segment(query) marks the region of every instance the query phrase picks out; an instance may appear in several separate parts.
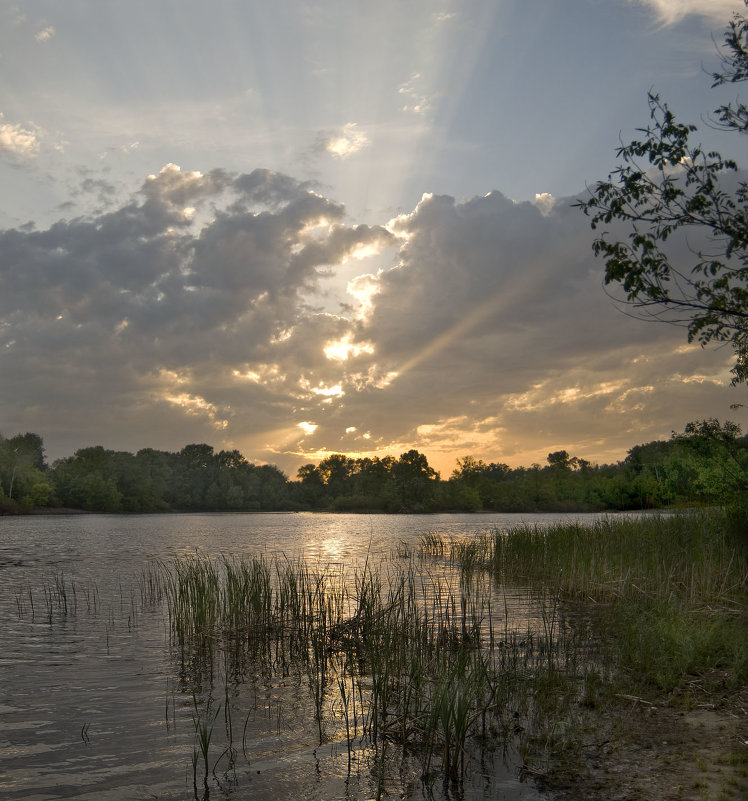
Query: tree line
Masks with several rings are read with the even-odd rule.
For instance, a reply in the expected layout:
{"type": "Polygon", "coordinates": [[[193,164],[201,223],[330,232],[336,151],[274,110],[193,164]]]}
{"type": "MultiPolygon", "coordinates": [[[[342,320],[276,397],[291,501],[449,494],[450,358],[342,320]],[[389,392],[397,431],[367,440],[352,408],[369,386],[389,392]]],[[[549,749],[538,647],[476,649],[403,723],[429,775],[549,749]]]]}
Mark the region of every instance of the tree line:
{"type": "Polygon", "coordinates": [[[748,492],[748,439],[737,424],[710,419],[689,423],[683,431],[666,440],[634,446],[618,464],[595,465],[564,450],[548,453],[546,465],[512,468],[502,463],[487,463],[468,455],[458,460],[452,474],[445,480],[428,464],[427,457],[414,448],[396,457],[353,458],[340,453],[301,467],[292,481],[277,466],[252,464],[237,450],[216,450],[208,444],[189,444],[176,453],[145,448],[134,454],[95,446],[82,449],[47,466],[42,438],[33,432],[0,439],[0,513],[18,513],[54,508],[130,513],[184,511],[252,512],[256,511],[423,512],[450,511],[474,512],[583,511],[652,509],[682,505],[723,504],[748,492]]]}

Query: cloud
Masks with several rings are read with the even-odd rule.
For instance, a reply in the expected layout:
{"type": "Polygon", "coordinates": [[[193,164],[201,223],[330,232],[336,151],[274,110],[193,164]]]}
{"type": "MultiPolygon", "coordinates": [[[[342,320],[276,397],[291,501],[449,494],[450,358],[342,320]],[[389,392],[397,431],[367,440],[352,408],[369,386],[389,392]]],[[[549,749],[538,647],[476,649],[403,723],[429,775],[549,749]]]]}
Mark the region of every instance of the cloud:
{"type": "Polygon", "coordinates": [[[730,392],[727,374],[729,355],[684,345],[685,332],[675,327],[647,325],[620,313],[601,290],[601,267],[592,257],[587,223],[565,198],[541,208],[531,203],[515,203],[498,192],[460,203],[450,196],[426,195],[414,210],[391,221],[388,227],[402,240],[397,264],[365,279],[365,285],[377,284],[368,296],[371,308],[354,332],[334,351],[344,375],[339,381],[346,395],[318,421],[318,428],[305,441],[301,450],[309,454],[351,448],[346,431],[353,426],[372,433],[365,452],[396,452],[400,446],[419,447],[436,460],[470,452],[492,460],[542,461],[537,450],[567,448],[589,459],[614,459],[635,443],[667,434],[687,420],[673,420],[673,410],[696,412],[709,396],[728,407],[730,392]],[[355,341],[370,344],[349,363],[349,344],[355,341]]]}
{"type": "Polygon", "coordinates": [[[325,152],[339,159],[346,159],[368,146],[370,142],[366,133],[359,129],[357,123],[350,122],[346,124],[343,128],[336,132],[320,134],[315,148],[316,152],[325,152]]]}
{"type": "Polygon", "coordinates": [[[10,5],[12,6],[7,6],[2,9],[3,14],[11,25],[16,26],[23,25],[26,21],[26,17],[22,12],[18,5],[10,5]]]}
{"type": "Polygon", "coordinates": [[[141,143],[138,139],[127,144],[123,144],[116,147],[107,147],[105,151],[100,155],[100,159],[104,159],[111,155],[116,153],[127,154],[131,153],[139,148],[141,143]]]}
{"type": "Polygon", "coordinates": [[[33,157],[39,152],[39,142],[36,130],[25,128],[18,124],[3,122],[4,116],[0,111],[0,151],[4,151],[12,154],[16,156],[27,157],[33,157]]]}
{"type": "Polygon", "coordinates": [[[538,194],[536,193],[533,203],[541,212],[546,217],[552,210],[555,203],[555,198],[549,193],[542,193],[538,194]]]}
{"type": "Polygon", "coordinates": [[[335,451],[394,455],[417,446],[436,464],[452,465],[456,454],[528,464],[561,447],[590,459],[614,458],[637,442],[652,439],[731,402],[728,354],[686,346],[682,329],[644,324],[619,313],[601,289],[601,266],[592,258],[588,222],[561,197],[553,204],[516,203],[498,192],[460,202],[448,195],[425,195],[413,210],[380,225],[349,225],[344,207],[293,177],[262,169],[239,175],[225,170],[186,171],[170,163],[146,179],[137,193],[105,213],[56,223],[45,230],[20,228],[0,231],[0,399],[5,434],[29,429],[43,434],[51,455],[94,442],[130,450],[148,446],[173,449],[198,440],[239,448],[251,459],[276,462],[293,473],[299,464],[335,451]],[[316,307],[311,300],[344,264],[349,271],[360,252],[388,258],[376,271],[350,279],[338,311],[316,307]]]}
{"type": "Polygon", "coordinates": [[[666,25],[675,24],[690,15],[701,16],[721,22],[725,22],[738,8],[738,0],[629,0],[630,3],[647,6],[653,10],[660,22],[666,25]]]}
{"type": "Polygon", "coordinates": [[[102,205],[112,201],[116,193],[116,186],[110,182],[102,178],[96,178],[88,176],[83,178],[78,187],[71,191],[75,195],[91,195],[95,196],[102,205]]]}
{"type": "Polygon", "coordinates": [[[217,430],[241,431],[248,438],[281,425],[294,427],[294,410],[341,396],[333,363],[324,354],[325,344],[341,339],[351,326],[345,319],[309,309],[306,296],[332,264],[340,263],[361,249],[388,245],[393,236],[382,227],[343,225],[343,208],[287,176],[262,170],[236,175],[218,169],[204,174],[168,165],[146,179],[137,195],[108,213],[57,223],[43,231],[16,229],[0,232],[0,356],[4,378],[0,392],[2,409],[18,404],[35,409],[37,429],[93,430],[123,437],[125,428],[144,430],[157,420],[171,432],[183,430],[188,437],[214,438],[217,430]]]}
{"type": "Polygon", "coordinates": [[[53,26],[48,26],[36,32],[35,37],[36,41],[40,43],[45,43],[55,36],[55,30],[53,26]]]}
{"type": "Polygon", "coordinates": [[[408,82],[398,87],[398,93],[405,101],[401,108],[402,111],[417,114],[424,114],[430,110],[431,106],[432,98],[422,92],[418,87],[422,77],[419,73],[414,73],[408,82]]]}

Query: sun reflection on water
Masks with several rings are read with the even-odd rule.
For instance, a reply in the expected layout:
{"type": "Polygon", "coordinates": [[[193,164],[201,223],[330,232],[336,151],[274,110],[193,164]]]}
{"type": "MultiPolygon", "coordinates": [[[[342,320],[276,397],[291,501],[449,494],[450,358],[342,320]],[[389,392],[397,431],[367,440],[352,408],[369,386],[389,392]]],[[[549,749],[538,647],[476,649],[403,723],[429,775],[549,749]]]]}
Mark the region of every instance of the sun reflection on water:
{"type": "Polygon", "coordinates": [[[345,546],[341,538],[337,537],[329,537],[321,541],[320,546],[320,554],[321,556],[337,560],[341,558],[345,553],[345,546]]]}

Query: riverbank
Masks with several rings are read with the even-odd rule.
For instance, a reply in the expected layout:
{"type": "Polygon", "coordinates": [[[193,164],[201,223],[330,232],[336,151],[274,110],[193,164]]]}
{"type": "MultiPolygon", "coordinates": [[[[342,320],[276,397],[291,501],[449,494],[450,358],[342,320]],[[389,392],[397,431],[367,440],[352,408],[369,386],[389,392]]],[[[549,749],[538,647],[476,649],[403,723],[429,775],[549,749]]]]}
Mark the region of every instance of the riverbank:
{"type": "Polygon", "coordinates": [[[596,530],[556,526],[547,532],[515,531],[513,537],[496,539],[487,555],[492,564],[530,578],[572,603],[572,617],[589,612],[590,631],[600,644],[600,672],[592,683],[585,677],[587,689],[560,710],[561,716],[527,742],[528,766],[554,798],[581,801],[725,801],[748,797],[748,573],[744,527],[735,527],[735,517],[716,509],[687,516],[603,524],[596,530]]]}
{"type": "Polygon", "coordinates": [[[673,699],[662,695],[643,698],[621,694],[615,707],[590,711],[588,719],[589,728],[574,762],[558,765],[544,776],[541,785],[557,801],[640,801],[647,799],[662,801],[730,801],[748,797],[748,692],[745,688],[719,693],[699,690],[699,678],[694,676],[691,683],[693,694],[686,705],[673,704],[673,699]]]}

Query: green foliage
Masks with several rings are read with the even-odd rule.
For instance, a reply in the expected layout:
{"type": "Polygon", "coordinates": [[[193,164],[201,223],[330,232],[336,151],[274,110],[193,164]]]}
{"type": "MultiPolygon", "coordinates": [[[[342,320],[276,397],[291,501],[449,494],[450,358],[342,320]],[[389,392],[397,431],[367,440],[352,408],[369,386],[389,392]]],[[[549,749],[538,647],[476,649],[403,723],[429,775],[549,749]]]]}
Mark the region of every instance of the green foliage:
{"type": "Polygon", "coordinates": [[[52,487],[47,481],[42,481],[33,485],[29,497],[31,502],[32,508],[44,507],[48,505],[52,492],[52,487]]]}
{"type": "MultiPolygon", "coordinates": [[[[722,71],[713,73],[713,87],[726,84],[732,84],[742,82],[748,79],[748,18],[735,13],[726,30],[724,37],[724,50],[722,56],[722,71]]],[[[748,132],[748,107],[738,100],[736,107],[729,103],[719,107],[715,112],[720,125],[727,130],[748,132]]],[[[748,0],[744,0],[747,7],[748,0]]]]}
{"type": "Polygon", "coordinates": [[[43,488],[48,485],[45,477],[46,469],[42,439],[37,434],[28,433],[15,435],[7,440],[0,435],[0,512],[14,513],[20,511],[29,511],[36,506],[45,506],[50,493],[45,493],[43,488]]]}
{"type": "Polygon", "coordinates": [[[740,437],[740,429],[735,423],[704,420],[688,424],[683,434],[673,435],[672,440],[635,446],[625,461],[616,465],[598,466],[561,450],[548,455],[548,467],[512,468],[500,463],[486,463],[469,455],[459,459],[448,481],[440,481],[424,455],[413,449],[397,459],[353,459],[340,454],[329,457],[316,466],[308,463],[299,469],[294,490],[299,504],[308,508],[341,511],[504,511],[585,511],[659,508],[664,506],[727,503],[747,486],[748,440],[740,437]]]}
{"type": "Polygon", "coordinates": [[[0,513],[20,513],[49,505],[103,512],[212,511],[320,510],[346,512],[462,512],[589,511],[643,509],[683,505],[727,505],[737,530],[745,524],[746,504],[739,499],[748,496],[748,440],[736,424],[709,419],[692,422],[669,440],[634,446],[622,463],[598,466],[562,450],[548,453],[548,465],[512,468],[502,463],[486,463],[469,455],[459,459],[449,479],[443,482],[423,454],[413,448],[397,457],[355,459],[339,453],[299,468],[296,481],[290,481],[276,466],[251,464],[236,450],[215,452],[210,444],[192,444],[175,453],[144,448],[135,454],[96,446],[81,449],[47,469],[41,437],[30,433],[0,440],[0,513]]]}
{"type": "Polygon", "coordinates": [[[684,677],[729,667],[731,671],[730,681],[736,686],[742,685],[748,677],[748,648],[743,621],[712,615],[685,607],[673,601],[666,601],[649,604],[638,603],[620,604],[615,625],[620,667],[642,685],[655,685],[659,690],[670,692],[680,685],[684,677]]]}
{"type": "MultiPolygon", "coordinates": [[[[716,152],[706,152],[690,140],[697,126],[681,123],[657,94],[649,93],[650,126],[638,130],[643,137],[617,149],[621,165],[591,190],[591,197],[575,204],[590,217],[593,230],[605,227],[593,245],[594,253],[605,258],[605,284],[620,284],[628,301],[644,316],[687,326],[689,341],[730,343],[736,355],[733,384],[748,380],[748,185],[737,179],[738,165],[716,152]],[[619,239],[620,224],[629,231],[626,241],[619,239]],[[693,257],[689,265],[683,263],[688,253],[693,257]]],[[[713,74],[714,85],[747,80],[748,20],[737,13],[726,32],[722,72],[713,74]]],[[[748,114],[743,103],[718,107],[716,114],[721,128],[741,134],[748,133],[748,114]]]]}
{"type": "Polygon", "coordinates": [[[353,459],[342,454],[334,454],[321,461],[317,466],[310,464],[302,466],[297,473],[298,482],[297,497],[312,508],[340,511],[364,511],[409,512],[432,511],[439,508],[438,475],[429,465],[426,456],[412,448],[397,459],[393,457],[353,459]]]}
{"type": "Polygon", "coordinates": [[[661,503],[687,503],[716,504],[725,503],[748,490],[748,442],[740,436],[740,427],[728,421],[723,425],[713,418],[689,423],[682,434],[673,433],[670,442],[657,442],[633,448],[627,460],[640,477],[648,475],[656,480],[656,487],[652,487],[661,503]]]}
{"type": "Polygon", "coordinates": [[[562,451],[553,452],[548,454],[547,459],[549,466],[558,470],[569,470],[576,466],[578,462],[577,457],[570,457],[566,450],[560,450],[562,451]]]}
{"type": "Polygon", "coordinates": [[[54,482],[56,498],[61,505],[98,511],[148,512],[171,510],[194,511],[251,511],[285,509],[291,506],[287,478],[276,468],[268,465],[256,466],[248,463],[238,451],[222,451],[215,453],[211,445],[192,444],[175,453],[144,449],[135,454],[106,450],[100,446],[78,450],[73,457],[60,460],[54,464],[50,474],[54,482]]]}
{"type": "Polygon", "coordinates": [[[435,481],[438,477],[436,472],[429,466],[426,456],[414,449],[412,449],[400,456],[399,460],[392,465],[391,472],[397,492],[402,501],[403,510],[416,512],[430,510],[433,506],[435,487],[435,481]]]}

